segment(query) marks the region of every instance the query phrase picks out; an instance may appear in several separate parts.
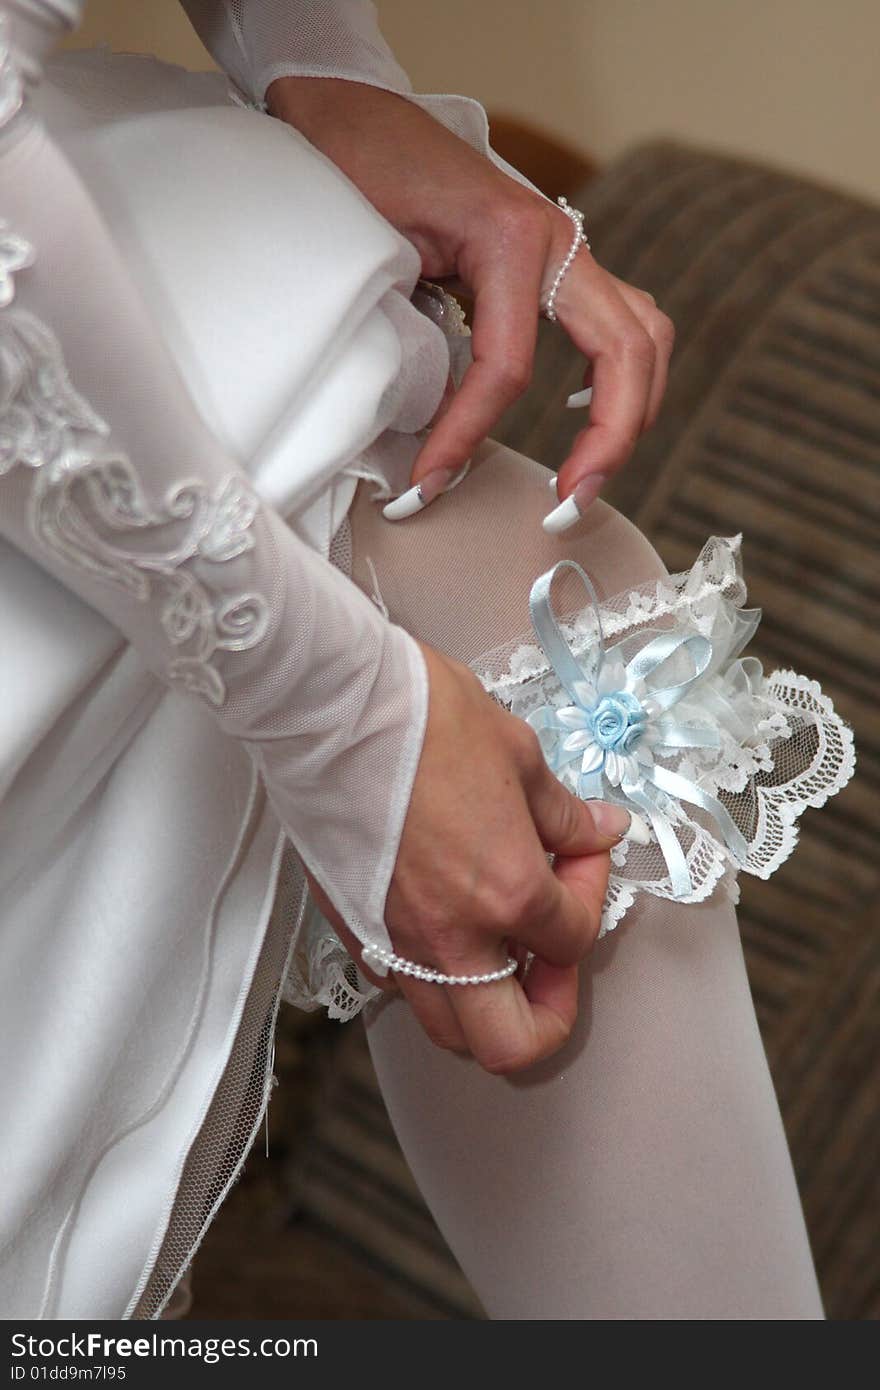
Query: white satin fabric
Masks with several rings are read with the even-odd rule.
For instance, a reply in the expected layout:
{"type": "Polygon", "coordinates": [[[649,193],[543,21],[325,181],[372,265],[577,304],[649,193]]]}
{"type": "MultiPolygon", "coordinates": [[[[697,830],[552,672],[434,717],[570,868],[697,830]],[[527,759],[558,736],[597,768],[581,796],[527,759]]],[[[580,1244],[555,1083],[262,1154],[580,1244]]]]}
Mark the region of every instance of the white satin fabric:
{"type": "Polygon", "coordinates": [[[420,267],[416,249],[383,220],[337,168],[290,126],[231,103],[228,83],[221,74],[190,74],[149,57],[96,51],[62,54],[51,62],[33,104],[89,189],[143,294],[203,419],[227,450],[245,466],[259,491],[323,555],[353,498],[362,455],[386,428],[398,437],[383,440],[376,486],[387,495],[404,489],[422,437],[419,433],[439,403],[450,367],[444,333],[411,303],[420,267]]]}
{"type": "MultiPolygon", "coordinates": [[[[163,683],[160,654],[142,612],[35,544],[27,526],[31,471],[15,466],[0,479],[0,637],[4,692],[0,706],[0,1103],[4,1116],[0,1305],[4,1317],[72,1318],[132,1316],[170,1227],[183,1165],[227,1068],[267,935],[282,853],[295,828],[308,865],[332,888],[322,847],[344,877],[350,860],[366,867],[349,885],[355,923],[377,934],[424,723],[427,694],[416,644],[322,559],[364,473],[387,494],[404,488],[423,428],[442,397],[451,358],[445,337],[410,301],[419,273],[418,256],[335,168],[294,131],[228,101],[225,79],[101,53],[58,58],[25,117],[11,117],[0,157],[0,211],[35,248],[34,266],[17,270],[14,312],[36,313],[59,338],[71,380],[135,459],[166,438],[141,480],[158,486],[195,475],[214,480],[218,458],[247,472],[262,502],[251,566],[274,579],[270,653],[226,654],[224,717],[163,683]],[[334,716],[321,738],[341,746],[334,761],[302,756],[296,721],[349,696],[370,650],[381,653],[352,733],[334,716]],[[78,173],[93,206],[66,217],[52,142],[78,173]],[[105,231],[119,257],[106,256],[108,296],[96,295],[105,231]],[[357,757],[385,759],[367,774],[357,757]],[[348,771],[343,744],[356,735],[348,771]]],[[[3,6],[27,76],[35,77],[46,40],[61,19],[77,17],[73,0],[8,0],[3,6]]],[[[294,6],[275,11],[279,36],[296,19],[294,6]]],[[[275,930],[294,936],[301,902],[275,930]]]]}

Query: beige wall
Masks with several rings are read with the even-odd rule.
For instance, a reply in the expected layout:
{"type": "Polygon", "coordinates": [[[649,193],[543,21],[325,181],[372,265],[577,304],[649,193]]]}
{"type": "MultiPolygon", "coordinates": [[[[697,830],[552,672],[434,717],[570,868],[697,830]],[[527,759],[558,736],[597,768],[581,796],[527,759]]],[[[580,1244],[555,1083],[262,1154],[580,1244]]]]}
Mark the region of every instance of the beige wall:
{"type": "MultiPolygon", "coordinates": [[[[880,0],[600,0],[378,0],[383,32],[419,91],[459,91],[479,98],[487,108],[527,117],[606,161],[645,135],[668,134],[730,152],[758,157],[880,201],[880,81],[876,78],[880,48],[880,0]]],[[[205,65],[205,57],[174,0],[91,0],[83,40],[146,49],[192,66],[205,65]]]]}
{"type": "Polygon", "coordinates": [[[168,61],[176,62],[191,68],[210,68],[212,63],[191,27],[183,10],[176,0],[86,0],[86,15],[82,25],[66,46],[82,47],[105,42],[118,49],[152,53],[168,61]]]}

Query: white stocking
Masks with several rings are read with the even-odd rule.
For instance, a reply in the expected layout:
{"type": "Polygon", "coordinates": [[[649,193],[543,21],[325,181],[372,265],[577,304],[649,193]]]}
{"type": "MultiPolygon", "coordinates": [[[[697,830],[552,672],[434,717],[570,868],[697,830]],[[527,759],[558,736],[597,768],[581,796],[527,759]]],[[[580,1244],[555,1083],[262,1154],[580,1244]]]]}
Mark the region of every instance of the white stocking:
{"type": "MultiPolygon", "coordinates": [[[[580,1014],[573,1036],[561,1052],[524,1073],[502,1078],[430,1044],[402,999],[395,996],[367,1009],[369,1043],[385,1099],[405,1155],[443,1233],[491,1317],[498,1319],[821,1319],[823,1313],[789,1154],[749,992],[734,907],[718,893],[704,903],[688,905],[643,897],[617,930],[599,942],[583,969],[580,1014]]],[[[547,469],[489,440],[471,478],[411,521],[387,523],[363,485],[351,513],[355,580],[368,591],[374,587],[369,558],[393,621],[464,662],[528,629],[528,593],[533,579],[558,559],[572,556],[585,567],[602,597],[667,571],[639,530],[600,501],[571,537],[548,537],[539,524],[552,502],[547,469]]],[[[583,594],[571,589],[572,607],[583,594]]]]}

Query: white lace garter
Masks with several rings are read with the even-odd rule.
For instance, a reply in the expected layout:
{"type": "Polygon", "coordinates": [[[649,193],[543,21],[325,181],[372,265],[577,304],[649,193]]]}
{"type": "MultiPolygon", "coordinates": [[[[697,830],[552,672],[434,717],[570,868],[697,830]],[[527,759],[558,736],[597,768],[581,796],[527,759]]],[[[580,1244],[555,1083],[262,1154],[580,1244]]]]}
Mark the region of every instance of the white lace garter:
{"type": "MultiPolygon", "coordinates": [[[[797,819],[807,807],[818,807],[847,784],[855,766],[853,735],[817,682],[791,670],[775,670],[767,677],[757,657],[739,655],[758,627],[761,609],[746,609],[739,536],[709,538],[690,570],[642,584],[598,603],[588,577],[574,562],[564,561],[536,581],[530,599],[535,632],[484,654],[470,664],[493,698],[537,729],[547,760],[562,782],[578,795],[617,802],[637,810],[652,826],[649,845],[623,841],[614,848],[600,936],[618,926],[640,895],[651,894],[691,904],[708,898],[717,887],[737,903],[739,869],[767,879],[790,855],[798,840],[797,819]],[[592,598],[589,605],[557,621],[550,604],[550,590],[556,570],[568,564],[579,571],[592,598]]],[[[316,914],[303,938],[285,997],[305,1008],[326,1005],[332,1018],[351,1018],[378,992],[366,982],[328,924],[316,914]]]]}
{"type": "Polygon", "coordinates": [[[756,656],[739,656],[759,625],[761,609],[746,609],[739,535],[708,539],[691,570],[650,581],[599,603],[588,577],[573,561],[563,561],[534,583],[530,603],[537,638],[508,643],[471,663],[492,697],[537,729],[547,760],[562,782],[579,796],[617,802],[637,811],[651,826],[651,843],[643,846],[626,840],[615,846],[600,935],[614,929],[642,893],[689,903],[705,900],[717,886],[737,903],[739,869],[766,879],[789,857],[798,840],[797,818],[808,807],[819,807],[849,781],[855,765],[853,735],[817,682],[791,670],[775,670],[767,677],[756,656]],[[549,603],[552,578],[563,565],[578,570],[592,596],[590,605],[558,621],[549,603]]]}

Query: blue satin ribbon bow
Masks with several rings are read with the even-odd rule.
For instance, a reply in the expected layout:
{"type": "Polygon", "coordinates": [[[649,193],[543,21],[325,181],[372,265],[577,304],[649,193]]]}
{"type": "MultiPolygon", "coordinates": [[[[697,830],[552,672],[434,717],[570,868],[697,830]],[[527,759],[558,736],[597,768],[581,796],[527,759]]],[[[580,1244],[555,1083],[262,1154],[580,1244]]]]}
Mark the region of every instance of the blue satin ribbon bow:
{"type": "MultiPolygon", "coordinates": [[[[527,721],[539,734],[547,761],[555,773],[577,762],[576,791],[581,799],[608,799],[603,789],[605,780],[647,815],[665,859],[676,899],[694,892],[686,856],[664,807],[668,796],[702,807],[713,817],[728,848],[742,864],[749,853],[747,842],[720,801],[687,778],[655,763],[651,748],[720,747],[718,724],[683,723],[667,713],[700,682],[713,659],[713,642],[698,633],[663,630],[624,664],[620,645],[606,649],[598,599],[590,578],[574,560],[561,560],[533,583],[529,602],[533,628],[553,669],[573,704],[561,707],[546,705],[527,716],[527,721]],[[576,570],[588,590],[596,616],[598,639],[590,671],[581,667],[560,630],[550,602],[551,583],[559,570],[566,566],[576,570]],[[654,689],[646,684],[651,674],[677,651],[687,652],[693,662],[694,674],[676,684],[654,689]],[[623,674],[618,688],[601,690],[609,681],[602,673],[607,662],[623,674]]],[[[718,697],[713,694],[707,705],[718,709],[718,697]]]]}

